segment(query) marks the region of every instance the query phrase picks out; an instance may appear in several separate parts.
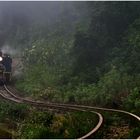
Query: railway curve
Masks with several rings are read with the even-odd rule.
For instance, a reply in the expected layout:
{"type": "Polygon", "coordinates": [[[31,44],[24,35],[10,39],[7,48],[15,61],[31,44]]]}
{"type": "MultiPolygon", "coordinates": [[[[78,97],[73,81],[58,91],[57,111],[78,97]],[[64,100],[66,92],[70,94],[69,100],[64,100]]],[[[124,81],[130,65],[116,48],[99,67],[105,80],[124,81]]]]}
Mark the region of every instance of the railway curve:
{"type": "MultiPolygon", "coordinates": [[[[140,117],[130,112],[124,111],[125,110],[120,110],[108,108],[95,107],[91,106],[79,105],[66,104],[52,103],[48,103],[41,101],[37,101],[26,99],[19,97],[13,93],[8,89],[6,85],[4,85],[4,88],[8,93],[9,94],[14,97],[12,100],[18,103],[20,102],[21,103],[25,102],[28,103],[33,104],[37,104],[41,106],[54,107],[55,109],[55,107],[63,109],[64,108],[75,110],[85,109],[82,111],[87,111],[85,110],[90,109],[90,111],[92,110],[99,110],[106,111],[117,112],[121,113],[126,114],[134,118],[138,121],[140,121],[140,117]]],[[[98,123],[95,128],[85,135],[80,138],[81,139],[87,138],[91,135],[95,133],[101,126],[103,122],[103,118],[101,114],[95,111],[94,112],[92,111],[92,113],[96,113],[94,114],[98,115],[100,121],[98,123]]]]}
{"type": "Polygon", "coordinates": [[[4,89],[8,92],[6,94],[6,92],[2,90],[0,91],[0,95],[4,98],[8,100],[10,100],[17,103],[26,103],[34,105],[40,105],[40,104],[44,106],[42,107],[49,107],[54,108],[65,109],[78,111],[87,112],[93,113],[97,115],[99,119],[98,118],[98,122],[96,126],[89,132],[83,136],[77,139],[83,139],[87,138],[92,135],[96,132],[98,131],[101,126],[103,122],[103,116],[99,113],[95,111],[89,111],[82,108],[81,109],[76,107],[68,106],[61,105],[47,104],[30,100],[25,99],[17,96],[10,91],[6,86],[7,85],[4,85],[4,89]],[[7,94],[8,93],[10,94],[7,94]]]}

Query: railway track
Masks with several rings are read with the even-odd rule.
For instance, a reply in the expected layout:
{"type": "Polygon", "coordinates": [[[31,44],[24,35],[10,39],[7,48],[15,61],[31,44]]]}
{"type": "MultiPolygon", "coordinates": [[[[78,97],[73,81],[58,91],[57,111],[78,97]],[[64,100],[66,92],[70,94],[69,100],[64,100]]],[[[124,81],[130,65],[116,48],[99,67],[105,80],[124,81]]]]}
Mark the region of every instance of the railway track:
{"type": "Polygon", "coordinates": [[[122,110],[112,109],[96,107],[80,105],[63,104],[53,103],[48,103],[40,101],[36,101],[28,99],[26,99],[22,97],[20,97],[16,95],[10,90],[9,89],[5,84],[3,87],[3,90],[0,91],[0,95],[4,98],[8,100],[9,100],[19,103],[25,103],[37,106],[45,107],[50,108],[65,109],[78,111],[87,112],[87,111],[93,113],[97,115],[99,119],[97,120],[99,120],[96,126],[89,132],[80,138],[78,139],[83,139],[87,138],[97,132],[103,123],[103,117],[99,112],[95,111],[92,110],[110,111],[113,112],[117,112],[121,113],[126,114],[134,118],[138,121],[140,121],[140,117],[132,113],[122,110]]]}
{"type": "Polygon", "coordinates": [[[99,119],[98,118],[98,122],[96,126],[89,132],[83,136],[77,139],[83,139],[87,138],[96,132],[101,126],[103,122],[103,116],[99,113],[95,111],[92,110],[92,111],[87,110],[82,108],[80,108],[69,106],[60,105],[56,104],[57,105],[53,104],[47,104],[43,102],[38,102],[31,100],[22,98],[17,96],[6,87],[6,85],[4,85],[4,90],[0,90],[0,95],[4,98],[11,101],[18,103],[25,103],[37,106],[39,105],[40,106],[50,108],[55,108],[64,109],[77,111],[84,112],[88,112],[96,114],[99,119]]]}

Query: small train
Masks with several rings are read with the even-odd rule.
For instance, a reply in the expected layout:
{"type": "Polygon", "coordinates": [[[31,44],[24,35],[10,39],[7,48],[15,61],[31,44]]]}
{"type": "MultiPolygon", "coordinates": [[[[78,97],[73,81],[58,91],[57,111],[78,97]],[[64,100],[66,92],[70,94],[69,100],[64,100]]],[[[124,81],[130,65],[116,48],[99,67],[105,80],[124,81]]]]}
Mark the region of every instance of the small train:
{"type": "Polygon", "coordinates": [[[0,53],[0,86],[2,84],[9,83],[11,81],[12,67],[12,59],[8,54],[4,54],[4,56],[1,50],[0,53]]]}

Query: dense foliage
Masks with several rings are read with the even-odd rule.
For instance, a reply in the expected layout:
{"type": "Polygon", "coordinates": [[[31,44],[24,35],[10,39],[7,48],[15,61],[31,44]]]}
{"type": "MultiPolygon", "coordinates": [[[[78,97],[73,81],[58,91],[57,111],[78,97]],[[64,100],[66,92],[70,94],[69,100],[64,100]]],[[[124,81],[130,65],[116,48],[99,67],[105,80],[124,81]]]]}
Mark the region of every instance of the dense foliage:
{"type": "MultiPolygon", "coordinates": [[[[17,87],[29,94],[36,97],[40,97],[54,101],[68,102],[73,101],[83,103],[85,103],[92,99],[89,103],[104,106],[110,106],[113,102],[117,102],[121,107],[124,98],[131,100],[130,97],[131,93],[136,94],[135,89],[139,90],[139,71],[140,67],[139,62],[139,44],[140,36],[139,38],[140,22],[140,6],[139,2],[80,2],[62,3],[58,3],[58,13],[55,12],[50,15],[46,12],[48,17],[44,18],[40,17],[40,21],[35,15],[32,15],[32,19],[25,11],[20,10],[20,16],[16,10],[10,13],[8,11],[4,10],[1,23],[1,28],[3,27],[1,34],[2,37],[6,36],[5,40],[1,38],[1,44],[7,43],[16,48],[20,48],[23,53],[23,74],[17,82],[17,87]],[[6,24],[7,28],[4,28],[6,24]]],[[[56,8],[54,4],[50,5],[51,7],[56,8]]],[[[137,99],[137,104],[139,104],[139,99],[137,99]]],[[[35,10],[30,7],[32,9],[35,13],[35,10]]],[[[41,17],[41,13],[39,13],[41,17]]]]}
{"type": "Polygon", "coordinates": [[[90,113],[86,113],[80,112],[75,113],[57,114],[53,114],[45,112],[42,112],[44,113],[37,111],[39,112],[35,112],[31,113],[29,118],[24,121],[20,127],[19,131],[20,133],[20,138],[33,138],[31,139],[38,138],[77,138],[81,136],[82,135],[86,134],[86,132],[87,132],[92,129],[92,128],[96,123],[97,120],[94,120],[91,118],[95,117],[94,114],[90,113]],[[78,128],[80,130],[76,131],[74,131],[78,128]],[[88,124],[85,123],[88,122],[88,124]],[[87,117],[88,114],[88,119],[87,117]],[[86,120],[88,121],[83,121],[86,120]]]}
{"type": "MultiPolygon", "coordinates": [[[[140,2],[99,2],[93,1],[95,2],[71,2],[65,3],[62,2],[50,5],[55,9],[51,14],[47,11],[44,10],[46,14],[38,13],[39,18],[35,15],[29,16],[25,11],[19,15],[13,12],[9,13],[4,10],[3,12],[6,18],[2,17],[0,27],[0,45],[10,44],[11,48],[21,49],[22,53],[22,63],[23,65],[22,74],[16,82],[16,87],[28,96],[32,96],[32,98],[46,100],[54,102],[82,104],[101,106],[106,106],[110,108],[121,108],[135,113],[140,115],[140,47],[140,2]]],[[[24,127],[20,128],[22,129],[21,136],[24,138],[44,138],[43,132],[51,134],[49,127],[42,124],[36,123],[36,127],[33,128],[32,124],[29,119],[24,122],[24,127]],[[34,130],[37,136],[32,135],[34,130]],[[39,128],[40,134],[36,133],[39,128]]],[[[55,123],[50,125],[54,127],[55,123]]],[[[73,136],[78,136],[77,134],[73,134],[73,136]]],[[[60,134],[56,134],[58,139],[59,135],[60,134]]],[[[53,122],[56,123],[57,119],[53,122]]],[[[67,129],[64,126],[63,129],[67,129]]]]}
{"type": "MultiPolygon", "coordinates": [[[[77,24],[73,24],[73,20],[68,23],[76,30],[67,31],[65,23],[68,24],[67,20],[63,19],[63,24],[58,26],[62,27],[58,29],[55,28],[50,30],[44,35],[44,26],[40,26],[40,35],[42,32],[42,38],[32,36],[32,41],[31,46],[25,49],[24,55],[25,59],[24,64],[26,66],[24,69],[24,79],[17,83],[17,87],[38,98],[39,97],[53,101],[66,102],[86,103],[95,105],[108,106],[113,107],[114,102],[118,106],[130,110],[134,110],[138,113],[137,109],[136,109],[140,101],[138,97],[132,101],[131,95],[136,96],[137,92],[132,92],[137,89],[139,93],[139,33],[140,27],[139,2],[86,2],[86,7],[81,8],[86,14],[77,19],[77,24]],[[128,106],[129,102],[133,102],[137,106],[130,107],[128,106]],[[82,22],[86,16],[87,18],[86,22],[82,22]],[[87,6],[89,10],[87,11],[87,6]]],[[[84,3],[78,3],[82,5],[84,3]]]]}

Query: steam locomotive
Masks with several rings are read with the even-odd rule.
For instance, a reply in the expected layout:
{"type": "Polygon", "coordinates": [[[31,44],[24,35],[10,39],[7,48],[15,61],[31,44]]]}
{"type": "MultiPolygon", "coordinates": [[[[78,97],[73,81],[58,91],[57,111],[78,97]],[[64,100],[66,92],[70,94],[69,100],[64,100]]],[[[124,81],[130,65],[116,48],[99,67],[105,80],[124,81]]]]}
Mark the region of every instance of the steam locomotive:
{"type": "Polygon", "coordinates": [[[2,51],[0,51],[0,84],[9,83],[11,80],[12,64],[12,60],[11,58],[8,54],[4,54],[3,56],[2,51]]]}

